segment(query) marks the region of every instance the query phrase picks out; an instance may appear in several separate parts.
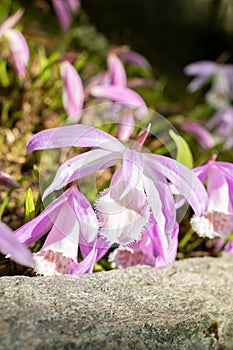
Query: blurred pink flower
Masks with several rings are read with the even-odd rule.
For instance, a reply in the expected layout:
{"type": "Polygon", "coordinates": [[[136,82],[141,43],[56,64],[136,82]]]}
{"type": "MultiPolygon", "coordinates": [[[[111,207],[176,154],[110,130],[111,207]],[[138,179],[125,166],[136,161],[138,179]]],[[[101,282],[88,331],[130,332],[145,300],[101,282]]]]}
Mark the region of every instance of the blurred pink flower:
{"type": "Polygon", "coordinates": [[[185,75],[192,75],[196,76],[190,83],[188,86],[189,91],[193,92],[199,89],[204,85],[210,81],[212,81],[211,89],[209,91],[206,95],[206,97],[211,106],[217,109],[222,108],[226,108],[229,104],[233,96],[233,65],[229,64],[221,64],[210,61],[198,61],[200,62],[195,62],[188,65],[184,68],[185,75]]]}
{"type": "Polygon", "coordinates": [[[9,43],[10,47],[16,72],[18,73],[19,77],[23,77],[26,73],[26,69],[29,61],[29,57],[30,55],[28,46],[26,41],[23,35],[17,30],[11,28],[19,21],[23,14],[23,10],[18,10],[15,14],[10,17],[1,25],[0,30],[0,38],[4,35],[7,39],[9,43]]]}

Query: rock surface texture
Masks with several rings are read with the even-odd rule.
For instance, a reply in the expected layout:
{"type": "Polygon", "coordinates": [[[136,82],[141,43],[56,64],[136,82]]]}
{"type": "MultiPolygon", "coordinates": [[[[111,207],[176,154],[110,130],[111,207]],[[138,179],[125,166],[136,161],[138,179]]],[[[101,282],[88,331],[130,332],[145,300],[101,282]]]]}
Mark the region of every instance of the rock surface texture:
{"type": "Polygon", "coordinates": [[[80,276],[28,277],[21,276],[0,278],[0,350],[69,350],[73,349],[86,350],[141,350],[145,349],[158,350],[208,350],[212,349],[225,350],[233,350],[233,256],[229,255],[222,258],[196,258],[175,262],[171,267],[164,269],[155,269],[145,266],[137,266],[126,269],[80,276]]]}

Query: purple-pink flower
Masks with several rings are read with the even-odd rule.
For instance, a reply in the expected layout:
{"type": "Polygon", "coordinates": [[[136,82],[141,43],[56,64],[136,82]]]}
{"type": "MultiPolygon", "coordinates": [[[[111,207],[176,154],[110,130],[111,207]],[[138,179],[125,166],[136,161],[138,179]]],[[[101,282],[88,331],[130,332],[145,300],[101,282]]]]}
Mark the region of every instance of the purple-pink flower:
{"type": "Polygon", "coordinates": [[[23,35],[18,30],[12,29],[15,25],[19,21],[23,14],[23,10],[18,10],[15,14],[8,18],[0,27],[0,37],[5,36],[9,43],[15,69],[19,76],[20,77],[25,76],[30,54],[28,46],[26,41],[23,35]]]}
{"type": "Polygon", "coordinates": [[[0,222],[0,252],[8,257],[9,257],[16,262],[22,265],[32,267],[33,265],[32,256],[31,252],[27,249],[25,245],[21,243],[20,242],[13,234],[11,229],[5,224],[1,221],[0,222]]]}
{"type": "Polygon", "coordinates": [[[215,108],[226,108],[229,104],[233,96],[233,65],[229,64],[221,64],[209,61],[198,61],[200,62],[195,62],[188,65],[184,68],[184,72],[188,75],[192,75],[196,76],[190,83],[188,86],[189,91],[193,92],[199,89],[211,80],[212,80],[212,84],[210,89],[206,96],[209,103],[215,108]]]}
{"type": "Polygon", "coordinates": [[[233,185],[233,164],[226,162],[215,161],[215,159],[211,159],[208,163],[193,170],[193,171],[203,183],[207,182],[206,186],[208,195],[208,204],[207,211],[200,217],[194,216],[191,220],[191,224],[193,228],[199,236],[204,237],[212,238],[216,236],[226,238],[229,234],[233,232],[233,201],[232,197],[233,185]]]}
{"type": "Polygon", "coordinates": [[[175,201],[169,185],[168,180],[173,183],[179,194],[184,196],[193,208],[197,216],[201,216],[206,211],[207,201],[207,195],[204,187],[195,175],[190,170],[180,163],[167,157],[154,154],[138,152],[140,147],[148,132],[140,138],[140,143],[135,142],[130,149],[126,147],[114,137],[100,130],[84,125],[72,125],[43,131],[33,136],[28,142],[27,149],[29,151],[70,146],[83,147],[94,147],[96,148],[69,159],[60,166],[52,182],[43,194],[43,198],[47,197],[50,193],[99,170],[121,163],[114,175],[109,188],[101,193],[96,202],[97,215],[100,221],[100,235],[110,243],[118,243],[124,245],[140,240],[152,216],[163,234],[160,238],[163,242],[163,247],[170,247],[172,234],[176,225],[175,201]]]}
{"type": "Polygon", "coordinates": [[[95,261],[99,260],[108,250],[109,246],[103,238],[98,238],[98,233],[99,225],[95,214],[87,198],[75,187],[73,185],[59,197],[48,205],[38,216],[15,231],[14,234],[16,238],[27,246],[36,241],[49,232],[49,233],[40,251],[34,254],[35,271],[40,274],[49,275],[64,273],[71,274],[80,274],[92,272],[95,261]],[[80,248],[82,256],[82,261],[78,262],[78,252],[80,248]]]}

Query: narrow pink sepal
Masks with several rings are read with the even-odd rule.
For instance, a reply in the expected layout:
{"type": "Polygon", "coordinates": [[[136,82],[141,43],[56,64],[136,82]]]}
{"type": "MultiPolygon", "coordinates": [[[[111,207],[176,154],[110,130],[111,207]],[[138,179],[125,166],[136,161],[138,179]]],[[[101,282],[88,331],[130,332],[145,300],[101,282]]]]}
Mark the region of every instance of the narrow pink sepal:
{"type": "Polygon", "coordinates": [[[21,9],[20,8],[17,12],[5,20],[1,26],[0,27],[0,37],[4,35],[7,31],[15,26],[18,22],[22,16],[24,11],[21,9]]]}
{"type": "Polygon", "coordinates": [[[70,11],[69,6],[67,2],[63,0],[52,0],[53,6],[59,21],[61,28],[64,32],[68,31],[71,25],[72,19],[72,15],[70,11]]]}
{"type": "Polygon", "coordinates": [[[26,70],[29,60],[30,54],[28,45],[22,33],[14,29],[10,29],[6,32],[6,36],[8,40],[10,45],[10,49],[12,53],[15,68],[19,76],[23,76],[26,74],[26,70]]]}
{"type": "Polygon", "coordinates": [[[109,99],[116,102],[122,103],[132,108],[142,107],[146,107],[146,105],[143,99],[134,91],[125,87],[123,87],[115,85],[109,85],[107,86],[96,86],[92,88],[91,93],[94,96],[100,98],[104,98],[109,99]]]}
{"type": "Polygon", "coordinates": [[[110,53],[110,54],[108,58],[108,64],[112,78],[112,84],[115,85],[119,86],[126,87],[127,83],[127,79],[124,67],[122,63],[118,57],[114,53],[110,53]]]}
{"type": "Polygon", "coordinates": [[[0,171],[0,185],[7,186],[5,187],[12,188],[19,188],[20,186],[20,185],[13,177],[6,173],[2,171],[0,171]]]}
{"type": "Polygon", "coordinates": [[[61,63],[60,70],[63,81],[63,92],[62,90],[63,105],[66,112],[72,122],[79,122],[81,115],[80,111],[82,110],[84,101],[84,94],[82,81],[77,71],[67,60],[61,63]]]}

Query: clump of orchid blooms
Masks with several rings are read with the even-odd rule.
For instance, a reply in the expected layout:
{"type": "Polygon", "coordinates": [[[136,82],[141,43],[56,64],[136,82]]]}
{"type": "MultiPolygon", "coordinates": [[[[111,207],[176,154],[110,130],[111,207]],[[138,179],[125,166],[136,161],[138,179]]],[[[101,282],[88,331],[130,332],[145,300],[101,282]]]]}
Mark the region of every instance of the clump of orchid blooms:
{"type": "MultiPolygon", "coordinates": [[[[60,79],[59,84],[62,105],[67,117],[64,125],[43,130],[29,138],[26,148],[28,153],[40,151],[71,149],[75,155],[62,160],[52,180],[43,187],[42,199],[43,209],[36,212],[31,204],[36,214],[14,232],[0,220],[0,252],[20,264],[34,268],[35,272],[42,275],[91,273],[100,259],[107,256],[112,268],[123,268],[139,264],[146,264],[156,268],[166,267],[176,259],[179,239],[179,217],[176,211],[181,209],[188,203],[193,211],[189,216],[191,230],[204,239],[212,239],[217,237],[216,251],[223,249],[228,253],[233,253],[232,243],[229,238],[233,230],[233,163],[218,160],[213,148],[224,140],[223,151],[232,147],[231,125],[232,113],[231,101],[233,96],[233,65],[215,63],[207,61],[190,64],[184,69],[187,75],[197,75],[187,88],[193,93],[212,79],[212,86],[205,98],[217,112],[203,125],[192,120],[184,120],[182,128],[187,134],[194,133],[201,146],[209,151],[212,156],[207,153],[202,164],[193,168],[191,152],[187,143],[167,124],[166,135],[170,135],[166,142],[172,141],[177,150],[176,159],[171,157],[163,150],[160,137],[156,139],[150,129],[158,130],[158,135],[165,133],[152,117],[151,111],[147,103],[137,90],[140,86],[149,89],[155,85],[154,78],[138,77],[128,77],[126,66],[134,65],[151,74],[151,66],[144,56],[126,47],[117,47],[105,52],[106,70],[101,70],[84,81],[81,69],[76,68],[80,55],[75,58],[64,54],[50,61],[44,58],[42,68],[38,70],[38,77],[34,76],[31,83],[40,84],[44,73],[50,69],[56,71],[56,79],[60,79]],[[103,180],[101,186],[96,188],[97,193],[94,201],[89,199],[87,194],[82,191],[82,179],[107,171],[109,176],[108,181],[103,180]],[[92,120],[98,117],[87,107],[94,106],[101,106],[101,110],[105,116],[99,125],[92,120]],[[42,241],[40,249],[32,252],[36,242],[42,241]],[[89,111],[87,119],[83,112],[85,108],[89,111]],[[112,126],[109,130],[108,123],[112,126]]],[[[19,10],[0,26],[0,39],[5,37],[8,42],[14,67],[22,82],[26,77],[29,60],[29,51],[27,42],[21,32],[13,28],[22,17],[23,11],[19,10]]],[[[69,30],[73,16],[79,12],[80,4],[79,0],[53,0],[53,5],[64,33],[69,30]]],[[[0,175],[0,185],[13,189],[21,185],[10,176],[1,170],[0,175]]],[[[46,97],[46,101],[50,104],[50,98],[46,97]]]]}

